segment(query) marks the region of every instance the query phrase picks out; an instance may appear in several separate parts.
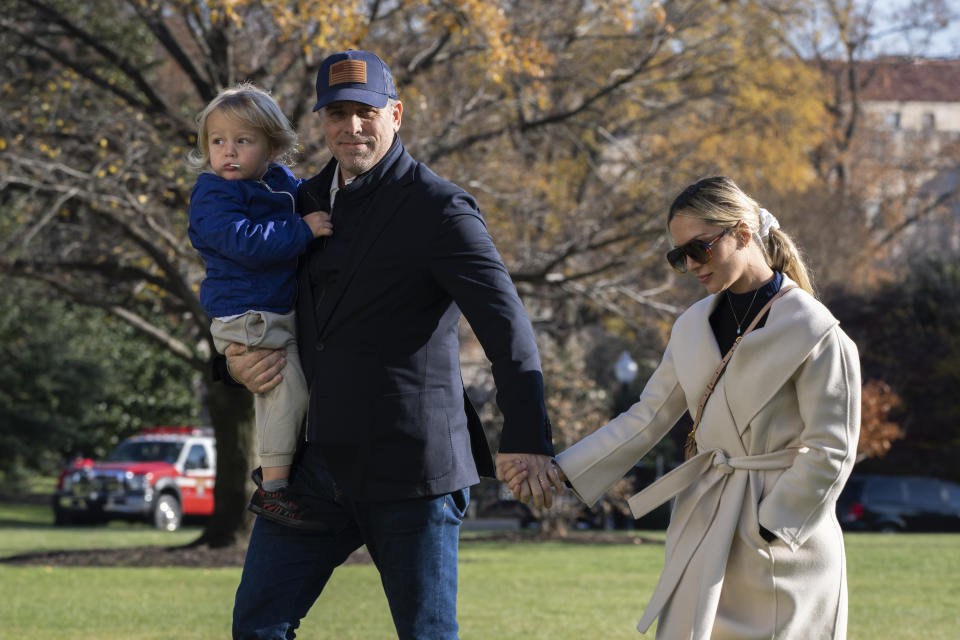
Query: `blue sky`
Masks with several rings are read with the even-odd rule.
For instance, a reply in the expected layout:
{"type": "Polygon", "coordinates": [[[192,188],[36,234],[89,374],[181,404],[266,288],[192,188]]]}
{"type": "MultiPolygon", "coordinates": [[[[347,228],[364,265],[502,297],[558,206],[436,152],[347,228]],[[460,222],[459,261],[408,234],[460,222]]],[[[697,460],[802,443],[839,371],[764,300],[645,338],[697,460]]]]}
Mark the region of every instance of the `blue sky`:
{"type": "MultiPolygon", "coordinates": [[[[953,15],[947,27],[936,32],[928,43],[924,43],[919,33],[891,35],[877,43],[877,53],[888,54],[912,54],[929,57],[960,58],[960,0],[945,0],[945,4],[953,15]]],[[[902,0],[873,3],[875,7],[881,7],[887,10],[908,4],[902,0]]]]}

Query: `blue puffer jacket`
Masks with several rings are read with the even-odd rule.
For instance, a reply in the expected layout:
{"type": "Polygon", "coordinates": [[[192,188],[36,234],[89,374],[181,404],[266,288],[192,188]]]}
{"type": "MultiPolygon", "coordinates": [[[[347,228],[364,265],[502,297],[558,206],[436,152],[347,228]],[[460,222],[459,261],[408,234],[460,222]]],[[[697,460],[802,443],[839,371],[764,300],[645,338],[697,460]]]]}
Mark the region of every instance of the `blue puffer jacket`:
{"type": "Polygon", "coordinates": [[[201,285],[200,301],[210,318],[241,314],[249,309],[285,313],[292,309],[296,291],[295,272],[298,258],[306,249],[313,237],[309,227],[296,212],[295,198],[298,182],[285,166],[272,163],[261,180],[225,180],[212,173],[200,173],[191,195],[188,235],[193,245],[206,261],[206,277],[201,285]]]}

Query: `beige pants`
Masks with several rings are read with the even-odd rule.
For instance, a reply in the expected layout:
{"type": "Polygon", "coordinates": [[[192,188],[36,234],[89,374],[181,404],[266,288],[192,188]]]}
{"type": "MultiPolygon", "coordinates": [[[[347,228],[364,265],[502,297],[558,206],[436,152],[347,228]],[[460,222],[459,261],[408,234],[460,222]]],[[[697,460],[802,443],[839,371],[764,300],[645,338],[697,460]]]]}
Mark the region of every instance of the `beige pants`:
{"type": "Polygon", "coordinates": [[[239,343],[251,348],[286,349],[286,365],[282,371],[283,377],[279,385],[266,393],[259,393],[254,396],[259,455],[261,464],[266,467],[289,465],[292,461],[303,421],[307,411],[308,397],[307,385],[300,363],[296,340],[295,313],[280,314],[263,311],[248,311],[242,315],[225,321],[215,318],[210,325],[216,349],[222,354],[230,343],[239,343]]]}

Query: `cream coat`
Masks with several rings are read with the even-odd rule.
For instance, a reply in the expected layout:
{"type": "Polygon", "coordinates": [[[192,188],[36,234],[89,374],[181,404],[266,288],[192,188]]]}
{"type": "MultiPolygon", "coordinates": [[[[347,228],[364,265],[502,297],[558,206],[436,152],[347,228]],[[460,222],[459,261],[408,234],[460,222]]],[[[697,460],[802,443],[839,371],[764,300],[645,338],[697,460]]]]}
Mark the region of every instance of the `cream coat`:
{"type": "MultiPolygon", "coordinates": [[[[638,627],[644,633],[658,616],[658,639],[796,639],[845,638],[847,617],[846,570],[842,534],[835,516],[835,501],[853,466],[859,430],[861,385],[857,349],[825,307],[798,287],[774,302],[764,327],[745,336],[705,407],[697,435],[698,455],[629,500],[636,518],[676,495],[666,541],[665,568],[638,627]],[[777,536],[768,544],[759,533],[760,524],[777,536]]],[[[707,318],[723,296],[708,296],[678,317],[661,363],[648,382],[637,404],[556,458],[580,499],[592,504],[666,434],[686,409],[694,415],[708,382],[722,357],[707,318]]]]}

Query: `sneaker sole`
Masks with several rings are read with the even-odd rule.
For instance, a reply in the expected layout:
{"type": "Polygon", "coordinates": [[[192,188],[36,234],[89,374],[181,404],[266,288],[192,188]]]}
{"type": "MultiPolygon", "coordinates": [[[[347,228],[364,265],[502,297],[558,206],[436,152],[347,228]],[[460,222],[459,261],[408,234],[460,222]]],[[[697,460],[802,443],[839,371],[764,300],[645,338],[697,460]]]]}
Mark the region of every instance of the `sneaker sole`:
{"type": "Polygon", "coordinates": [[[261,517],[273,522],[292,528],[305,531],[326,531],[330,528],[325,524],[294,519],[272,512],[266,510],[258,505],[248,504],[247,509],[261,517]]]}

